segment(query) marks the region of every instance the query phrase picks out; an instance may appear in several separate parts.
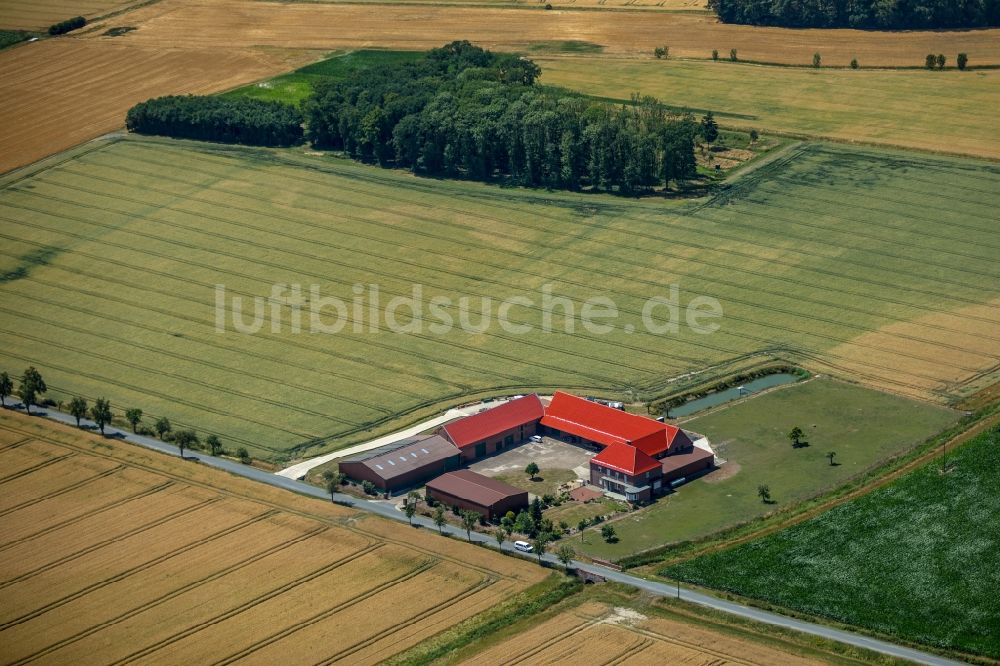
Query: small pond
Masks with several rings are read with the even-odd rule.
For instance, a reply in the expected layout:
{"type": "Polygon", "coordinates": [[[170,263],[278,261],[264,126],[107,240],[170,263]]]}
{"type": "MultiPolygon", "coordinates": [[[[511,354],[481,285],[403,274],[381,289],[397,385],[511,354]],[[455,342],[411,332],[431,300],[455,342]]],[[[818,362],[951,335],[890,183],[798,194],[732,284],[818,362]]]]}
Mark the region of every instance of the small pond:
{"type": "Polygon", "coordinates": [[[704,397],[690,401],[681,406],[671,409],[669,414],[673,418],[687,416],[706,409],[712,407],[753,394],[772,387],[796,382],[801,378],[799,375],[787,373],[777,373],[754,379],[738,387],[734,387],[718,392],[711,393],[704,397]]]}

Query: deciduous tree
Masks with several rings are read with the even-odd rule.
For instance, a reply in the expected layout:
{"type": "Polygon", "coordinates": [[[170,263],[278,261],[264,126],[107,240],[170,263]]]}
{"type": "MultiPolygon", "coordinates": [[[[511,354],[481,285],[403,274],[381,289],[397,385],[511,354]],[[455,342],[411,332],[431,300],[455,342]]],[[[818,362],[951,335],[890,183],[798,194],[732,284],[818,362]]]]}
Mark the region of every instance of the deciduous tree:
{"type": "Polygon", "coordinates": [[[167,417],[161,417],[154,423],[154,429],[158,436],[162,440],[169,433],[173,430],[171,424],[167,417]]]}
{"type": "Polygon", "coordinates": [[[68,411],[76,420],[77,427],[81,427],[81,420],[87,416],[88,412],[88,408],[87,401],[81,397],[73,397],[68,404],[68,411]]]}
{"type": "Polygon", "coordinates": [[[447,521],[444,505],[440,504],[434,509],[433,521],[438,528],[440,533],[443,534],[443,528],[447,521]]]}
{"type": "Polygon", "coordinates": [[[141,421],[143,414],[143,410],[138,408],[130,408],[125,410],[125,417],[132,427],[134,433],[136,433],[138,425],[141,421]]]}
{"type": "Polygon", "coordinates": [[[111,423],[113,416],[109,401],[104,398],[97,398],[94,405],[91,409],[91,418],[98,426],[102,435],[105,435],[105,426],[111,423]]]}
{"type": "Polygon", "coordinates": [[[757,489],[757,493],[761,500],[765,503],[770,503],[771,499],[771,493],[768,485],[764,484],[760,484],[757,489]]]}
{"type": "Polygon", "coordinates": [[[13,388],[13,383],[8,373],[5,371],[0,374],[0,406],[5,407],[5,399],[12,394],[13,388]]]}
{"type": "Polygon", "coordinates": [[[39,372],[34,366],[31,366],[23,372],[20,382],[18,395],[25,407],[27,413],[30,414],[30,407],[37,404],[39,397],[48,391],[44,380],[39,372]]]}

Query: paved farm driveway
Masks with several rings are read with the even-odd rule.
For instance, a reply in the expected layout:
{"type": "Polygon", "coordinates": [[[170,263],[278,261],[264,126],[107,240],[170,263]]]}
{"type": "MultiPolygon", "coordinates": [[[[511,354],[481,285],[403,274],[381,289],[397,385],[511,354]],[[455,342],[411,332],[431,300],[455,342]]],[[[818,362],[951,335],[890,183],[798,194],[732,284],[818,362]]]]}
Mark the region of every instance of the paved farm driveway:
{"type": "Polygon", "coordinates": [[[520,474],[531,461],[537,463],[542,470],[563,469],[573,470],[580,479],[589,479],[589,460],[596,452],[551,438],[545,437],[541,443],[529,442],[469,465],[470,469],[490,477],[515,472],[520,474]]]}

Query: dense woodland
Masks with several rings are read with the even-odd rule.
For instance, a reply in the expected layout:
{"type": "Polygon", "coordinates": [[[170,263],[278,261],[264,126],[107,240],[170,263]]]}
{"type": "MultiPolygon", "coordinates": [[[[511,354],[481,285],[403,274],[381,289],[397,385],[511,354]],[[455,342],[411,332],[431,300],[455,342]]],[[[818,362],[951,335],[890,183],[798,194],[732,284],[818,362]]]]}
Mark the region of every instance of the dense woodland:
{"type": "Polygon", "coordinates": [[[529,186],[568,189],[590,188],[630,195],[687,179],[696,174],[694,145],[702,126],[689,114],[676,114],[654,99],[634,97],[631,104],[617,105],[593,101],[565,90],[537,84],[540,70],[531,60],[508,54],[495,54],[465,42],[454,42],[411,62],[381,65],[355,72],[344,79],[322,80],[304,106],[304,115],[290,104],[239,97],[232,98],[179,96],[157,98],[137,105],[128,112],[126,124],[132,132],[253,145],[286,146],[302,142],[305,119],[305,135],[317,148],[343,151],[355,159],[388,167],[401,167],[425,174],[488,181],[498,180],[529,186]]]}
{"type": "Polygon", "coordinates": [[[799,0],[792,2],[785,0],[709,0],[709,4],[724,22],[771,26],[828,28],[839,27],[870,29],[933,29],[983,27],[1000,25],[1000,0],[799,0]]]}
{"type": "Polygon", "coordinates": [[[303,137],[302,114],[297,108],[282,103],[246,98],[225,98],[206,96],[169,96],[152,99],[138,104],[128,111],[125,125],[132,132],[229,143],[265,146],[288,146],[300,143],[303,137]]]}
{"type": "Polygon", "coordinates": [[[306,105],[307,136],[317,148],[342,150],[359,160],[431,174],[487,181],[503,177],[521,185],[571,189],[589,187],[628,195],[695,175],[694,141],[700,127],[691,116],[674,114],[652,98],[635,99],[633,105],[615,106],[590,100],[559,89],[537,85],[540,69],[529,60],[512,55],[491,53],[465,42],[454,42],[415,62],[367,70],[342,81],[322,82],[306,105]]]}

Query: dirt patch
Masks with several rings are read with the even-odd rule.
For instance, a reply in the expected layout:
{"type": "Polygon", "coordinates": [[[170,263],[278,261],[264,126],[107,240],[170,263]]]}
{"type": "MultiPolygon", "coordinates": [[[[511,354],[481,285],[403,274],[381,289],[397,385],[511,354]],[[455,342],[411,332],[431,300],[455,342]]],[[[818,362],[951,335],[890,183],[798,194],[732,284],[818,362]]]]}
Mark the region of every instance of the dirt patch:
{"type": "Polygon", "coordinates": [[[703,477],[702,482],[710,484],[716,484],[729,479],[737,475],[741,470],[741,466],[735,462],[729,461],[719,467],[710,473],[703,477]]]}

